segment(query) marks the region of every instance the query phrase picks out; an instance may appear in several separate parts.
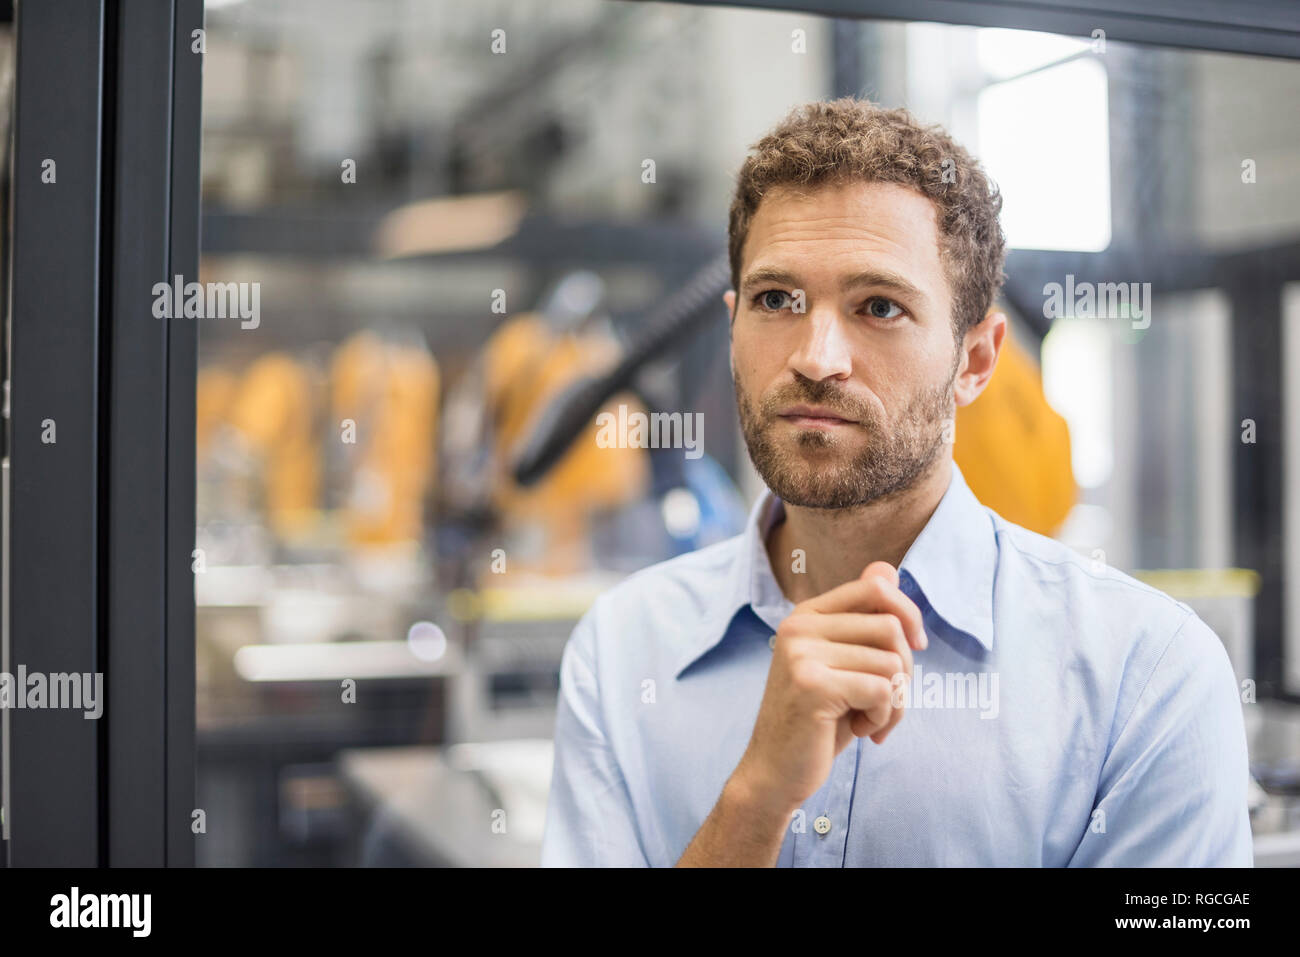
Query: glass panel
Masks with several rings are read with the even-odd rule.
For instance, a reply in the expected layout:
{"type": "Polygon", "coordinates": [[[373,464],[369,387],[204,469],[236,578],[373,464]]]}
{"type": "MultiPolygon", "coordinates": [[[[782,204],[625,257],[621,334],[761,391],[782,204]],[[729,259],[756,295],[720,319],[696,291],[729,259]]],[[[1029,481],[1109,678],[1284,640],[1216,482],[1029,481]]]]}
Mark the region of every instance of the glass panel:
{"type": "MultiPolygon", "coordinates": [[[[944,125],[993,169],[1007,197],[1005,225],[1018,252],[1039,251],[1008,271],[1065,284],[1079,263],[1104,261],[1102,281],[1139,284],[1183,269],[1173,254],[1223,256],[1300,238],[1300,135],[1291,106],[1300,95],[1300,64],[1007,31],[906,23],[854,23],[850,48],[835,44],[830,20],[809,15],[653,3],[253,0],[209,5],[203,129],[203,283],[220,283],[228,317],[202,321],[198,394],[198,738],[201,865],[536,864],[547,791],[559,658],[574,623],[598,593],[634,570],[737,533],[760,486],[738,436],[720,284],[697,329],[640,369],[601,408],[612,415],[677,414],[676,448],[608,447],[593,422],[539,485],[520,487],[510,471],[557,396],[618,363],[662,306],[725,247],[730,190],[746,148],[796,104],[835,96],[833,50],[861,64],[855,89],[944,125]],[[1145,258],[1085,261],[1063,251],[1145,253],[1145,258]],[[706,424],[694,456],[688,425],[706,424]]],[[[1041,356],[1046,396],[1074,433],[1075,506],[1042,530],[1122,568],[1215,569],[1231,561],[1231,485],[1220,443],[1234,438],[1228,329],[1237,321],[1230,296],[1200,273],[1171,291],[1088,317],[1073,298],[1041,356]]],[[[1036,368],[1047,292],[1009,302],[1014,338],[1036,368]]],[[[1000,511],[1018,506],[991,486],[975,491],[1000,511]]]]}

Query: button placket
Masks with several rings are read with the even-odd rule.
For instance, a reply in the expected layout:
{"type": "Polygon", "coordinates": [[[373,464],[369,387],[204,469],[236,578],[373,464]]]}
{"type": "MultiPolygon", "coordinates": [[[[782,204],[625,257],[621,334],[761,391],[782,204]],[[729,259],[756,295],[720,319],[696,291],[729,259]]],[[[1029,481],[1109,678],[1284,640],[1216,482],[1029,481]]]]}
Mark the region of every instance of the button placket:
{"type": "Polygon", "coordinates": [[[847,835],[849,811],[857,769],[858,750],[862,743],[858,741],[845,749],[836,759],[825,786],[807,802],[806,808],[817,810],[815,816],[811,815],[809,833],[796,842],[796,866],[842,867],[847,835]]]}

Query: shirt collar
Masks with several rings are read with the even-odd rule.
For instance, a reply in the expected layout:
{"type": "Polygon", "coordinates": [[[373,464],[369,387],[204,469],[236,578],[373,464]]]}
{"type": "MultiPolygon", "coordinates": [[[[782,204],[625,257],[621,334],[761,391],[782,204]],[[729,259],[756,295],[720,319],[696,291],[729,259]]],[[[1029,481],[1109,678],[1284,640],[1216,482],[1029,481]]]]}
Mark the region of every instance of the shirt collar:
{"type": "MultiPolygon", "coordinates": [[[[968,486],[957,464],[953,461],[950,483],[934,512],[908,550],[900,566],[900,587],[915,600],[921,598],[947,625],[991,651],[993,644],[993,583],[998,548],[992,519],[968,486]]],[[[762,618],[770,618],[775,610],[789,606],[773,574],[765,544],[768,531],[784,513],[784,504],[766,489],[751,509],[740,543],[740,553],[729,569],[715,614],[708,616],[678,661],[677,677],[722,640],[736,615],[748,605],[762,618]]]]}
{"type": "Polygon", "coordinates": [[[972,638],[987,650],[992,650],[994,637],[993,614],[993,589],[998,553],[995,527],[991,515],[970,490],[957,464],[953,461],[950,485],[931,518],[911,545],[900,566],[903,590],[914,598],[907,581],[909,577],[931,607],[948,625],[972,638]]]}

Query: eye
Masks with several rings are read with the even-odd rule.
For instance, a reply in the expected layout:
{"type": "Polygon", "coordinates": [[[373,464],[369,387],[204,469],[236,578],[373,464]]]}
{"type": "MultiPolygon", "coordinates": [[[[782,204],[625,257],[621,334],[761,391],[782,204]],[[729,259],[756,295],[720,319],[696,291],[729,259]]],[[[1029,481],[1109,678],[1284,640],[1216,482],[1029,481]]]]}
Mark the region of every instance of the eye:
{"type": "Polygon", "coordinates": [[[754,304],[758,307],[768,311],[779,311],[786,307],[786,303],[782,301],[782,297],[789,300],[789,294],[779,289],[769,289],[756,294],[753,299],[754,304]]]}
{"type": "Polygon", "coordinates": [[[882,319],[895,319],[902,315],[904,311],[896,302],[883,297],[873,297],[868,300],[866,305],[868,313],[875,318],[882,319]]]}

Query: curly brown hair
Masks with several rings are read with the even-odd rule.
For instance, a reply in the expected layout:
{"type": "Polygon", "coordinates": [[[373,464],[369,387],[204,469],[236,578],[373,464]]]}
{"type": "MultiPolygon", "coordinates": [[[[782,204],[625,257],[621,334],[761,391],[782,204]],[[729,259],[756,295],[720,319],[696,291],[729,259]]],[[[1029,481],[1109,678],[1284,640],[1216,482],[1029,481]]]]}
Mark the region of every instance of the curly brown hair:
{"type": "Polygon", "coordinates": [[[729,251],[732,288],[739,290],[742,251],[753,218],[764,195],[777,186],[803,189],[854,181],[892,183],[912,188],[934,202],[940,235],[940,255],[954,296],[953,325],[957,339],[983,319],[1004,279],[1005,239],[998,220],[1003,198],[974,158],[939,126],[923,126],[905,109],[887,109],[852,96],[798,106],[754,145],[739,172],[729,216],[729,251]]]}

